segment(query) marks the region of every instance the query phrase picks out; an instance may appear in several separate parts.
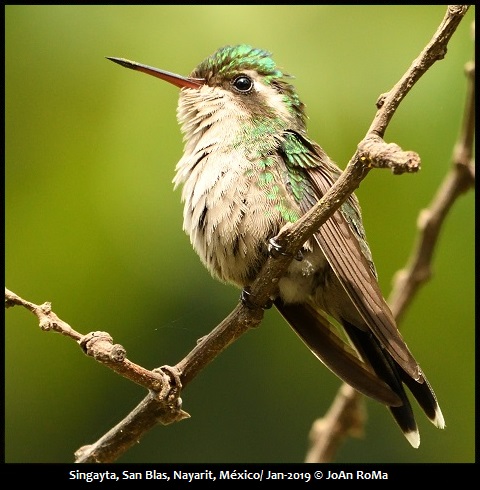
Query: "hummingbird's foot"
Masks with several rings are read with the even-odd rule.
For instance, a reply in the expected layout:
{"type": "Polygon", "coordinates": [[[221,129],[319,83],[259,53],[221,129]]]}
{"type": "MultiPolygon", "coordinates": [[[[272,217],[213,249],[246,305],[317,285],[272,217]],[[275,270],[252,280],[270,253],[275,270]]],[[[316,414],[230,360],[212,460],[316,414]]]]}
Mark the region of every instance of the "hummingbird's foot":
{"type": "Polygon", "coordinates": [[[283,246],[278,243],[275,239],[276,238],[272,238],[270,239],[269,240],[269,244],[268,251],[269,249],[269,254],[274,258],[278,257],[278,255],[288,256],[292,256],[295,260],[300,261],[304,260],[303,259],[303,255],[301,251],[302,250],[298,250],[295,255],[288,253],[285,252],[283,246]]]}
{"type": "Polygon", "coordinates": [[[252,302],[251,298],[250,300],[251,293],[248,286],[247,286],[242,290],[240,298],[243,305],[245,305],[248,309],[253,310],[260,308],[264,310],[269,309],[271,308],[273,304],[273,300],[269,299],[266,305],[260,306],[252,302]]]}

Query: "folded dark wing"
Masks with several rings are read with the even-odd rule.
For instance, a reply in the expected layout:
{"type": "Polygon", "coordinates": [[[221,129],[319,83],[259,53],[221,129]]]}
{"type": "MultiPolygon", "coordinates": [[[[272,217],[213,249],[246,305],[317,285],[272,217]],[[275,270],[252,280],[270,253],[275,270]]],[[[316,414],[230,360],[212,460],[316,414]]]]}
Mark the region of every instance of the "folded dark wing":
{"type": "MultiPolygon", "coordinates": [[[[394,318],[380,290],[368,247],[364,245],[362,250],[361,243],[365,236],[356,197],[351,196],[320,228],[314,237],[335,274],[367,326],[381,344],[409,376],[418,381],[423,382],[422,374],[418,365],[398,331],[394,318]]],[[[302,177],[308,182],[304,185],[302,198],[299,202],[301,208],[304,213],[329,190],[338,176],[338,168],[331,163],[321,148],[296,133],[290,133],[289,138],[298,138],[308,153],[297,157],[296,162],[304,162],[302,169],[302,177]]]]}

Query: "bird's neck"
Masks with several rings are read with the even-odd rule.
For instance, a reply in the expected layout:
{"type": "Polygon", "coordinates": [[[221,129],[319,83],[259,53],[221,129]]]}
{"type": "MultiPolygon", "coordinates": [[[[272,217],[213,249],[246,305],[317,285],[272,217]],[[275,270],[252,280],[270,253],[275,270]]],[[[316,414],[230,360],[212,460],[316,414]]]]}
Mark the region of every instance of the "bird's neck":
{"type": "Polygon", "coordinates": [[[198,91],[188,90],[182,91],[177,112],[177,117],[181,126],[185,141],[184,154],[176,166],[175,186],[185,183],[192,173],[197,173],[205,169],[199,164],[213,154],[219,157],[229,154],[229,159],[217,159],[225,163],[217,168],[219,175],[227,170],[222,166],[232,167],[232,155],[242,159],[243,163],[239,168],[246,172],[250,166],[253,171],[270,165],[272,156],[281,144],[286,130],[291,129],[305,132],[303,121],[294,115],[285,105],[280,95],[269,102],[273,104],[252,111],[238,103],[235,99],[226,94],[206,87],[198,91]]]}

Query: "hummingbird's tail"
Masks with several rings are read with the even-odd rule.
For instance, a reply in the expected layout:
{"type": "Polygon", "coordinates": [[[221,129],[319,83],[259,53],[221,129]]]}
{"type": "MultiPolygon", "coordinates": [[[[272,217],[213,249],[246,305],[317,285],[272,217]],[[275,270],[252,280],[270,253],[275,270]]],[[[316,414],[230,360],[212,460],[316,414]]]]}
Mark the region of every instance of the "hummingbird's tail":
{"type": "MultiPolygon", "coordinates": [[[[417,425],[414,416],[412,408],[402,383],[401,370],[389,354],[384,352],[376,340],[371,333],[363,331],[345,321],[344,328],[352,342],[362,357],[368,361],[377,375],[386,382],[402,401],[401,405],[397,407],[388,407],[397,423],[407,439],[413,447],[418,448],[420,441],[420,437],[417,425]]],[[[415,381],[407,375],[406,375],[412,382],[419,386],[423,386],[415,381]]]]}
{"type": "Polygon", "coordinates": [[[423,383],[420,383],[414,380],[406,373],[402,370],[400,370],[401,379],[407,386],[423,410],[430,421],[437,427],[441,429],[445,429],[445,423],[443,415],[439,406],[434,392],[427,379],[423,374],[423,383]]]}
{"type": "Polygon", "coordinates": [[[439,406],[434,392],[425,376],[421,373],[420,379],[416,380],[406,373],[402,368],[380,345],[372,333],[364,331],[347,322],[343,322],[344,329],[360,355],[369,362],[376,374],[387,383],[402,401],[402,406],[389,406],[390,411],[406,437],[413,447],[418,447],[420,443],[420,437],[411,406],[403,385],[406,385],[430,421],[439,428],[443,429],[445,425],[443,415],[439,406]]]}
{"type": "Polygon", "coordinates": [[[439,428],[444,428],[444,420],[433,391],[424,376],[419,382],[410,377],[380,345],[374,336],[369,332],[364,331],[347,322],[343,322],[344,329],[363,361],[335,334],[335,328],[328,319],[320,312],[308,304],[286,304],[277,298],[274,303],[280,312],[313,353],[337,376],[358,391],[387,405],[397,423],[412,446],[416,448],[420,443],[420,436],[411,405],[404,388],[405,383],[429,419],[439,428]]]}

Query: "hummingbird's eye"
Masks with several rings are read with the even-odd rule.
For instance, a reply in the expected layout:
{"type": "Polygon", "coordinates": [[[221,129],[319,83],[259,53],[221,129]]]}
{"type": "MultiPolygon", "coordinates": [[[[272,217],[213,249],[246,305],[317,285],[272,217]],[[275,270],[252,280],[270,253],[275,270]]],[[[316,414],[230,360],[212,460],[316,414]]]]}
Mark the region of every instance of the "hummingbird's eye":
{"type": "Polygon", "coordinates": [[[246,93],[251,91],[253,87],[253,83],[252,79],[245,75],[239,75],[234,79],[232,83],[235,89],[239,91],[239,92],[246,93]]]}

